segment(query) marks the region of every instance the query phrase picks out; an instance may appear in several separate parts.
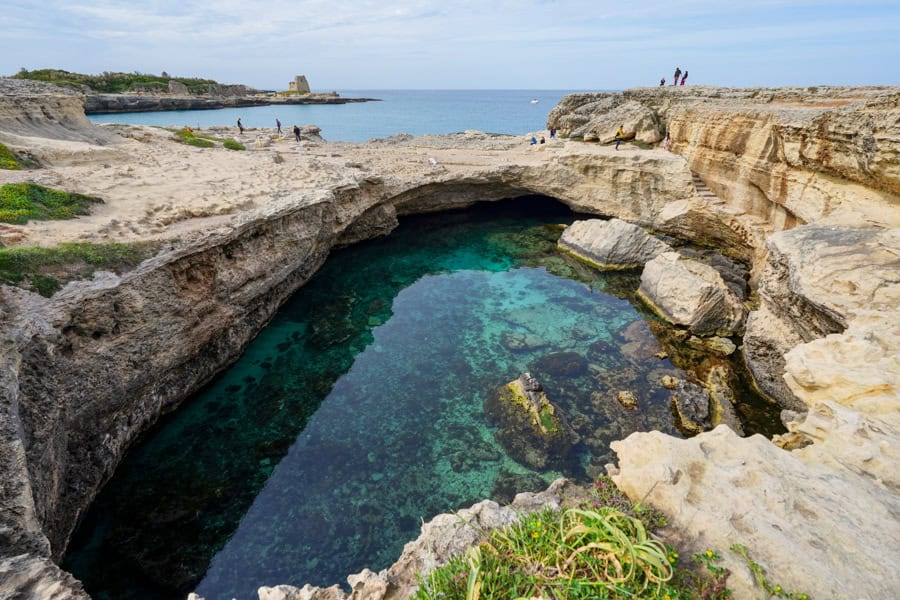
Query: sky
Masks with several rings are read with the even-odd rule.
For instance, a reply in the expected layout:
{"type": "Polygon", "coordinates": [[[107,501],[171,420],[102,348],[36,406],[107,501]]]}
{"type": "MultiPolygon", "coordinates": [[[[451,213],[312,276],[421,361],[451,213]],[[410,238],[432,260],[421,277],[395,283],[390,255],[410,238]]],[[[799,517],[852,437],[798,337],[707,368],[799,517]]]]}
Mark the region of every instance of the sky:
{"type": "Polygon", "coordinates": [[[242,83],[262,89],[284,89],[295,74],[306,75],[314,91],[366,89],[531,89],[606,90],[657,84],[663,76],[670,83],[676,66],[689,71],[688,83],[731,86],[900,85],[900,0],[862,0],[857,2],[814,0],[485,0],[0,0],[0,75],[12,75],[21,69],[55,68],[91,74],[115,71],[211,78],[224,83],[242,83]]]}

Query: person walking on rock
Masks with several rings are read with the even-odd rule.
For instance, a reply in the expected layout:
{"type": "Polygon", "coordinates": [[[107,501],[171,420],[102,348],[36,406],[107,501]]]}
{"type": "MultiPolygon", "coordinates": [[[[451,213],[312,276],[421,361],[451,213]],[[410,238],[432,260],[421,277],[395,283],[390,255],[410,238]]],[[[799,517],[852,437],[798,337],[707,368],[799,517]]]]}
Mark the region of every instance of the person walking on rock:
{"type": "Polygon", "coordinates": [[[293,125],[293,133],[295,138],[297,142],[301,142],[301,133],[300,129],[297,125],[293,125]]]}
{"type": "Polygon", "coordinates": [[[685,70],[682,78],[681,81],[680,85],[684,85],[686,80],[688,76],[688,72],[689,71],[685,70]]]}
{"type": "Polygon", "coordinates": [[[675,73],[674,74],[674,78],[673,85],[678,85],[679,79],[680,76],[682,72],[679,67],[676,67],[675,73]]]}
{"type": "Polygon", "coordinates": [[[623,127],[625,126],[620,126],[616,132],[615,137],[616,145],[615,149],[618,150],[620,142],[624,139],[624,134],[623,127]]]}
{"type": "Polygon", "coordinates": [[[244,133],[244,128],[241,122],[241,120],[239,117],[237,120],[237,126],[241,135],[242,134],[244,133]]]}
{"type": "Polygon", "coordinates": [[[282,133],[281,127],[281,123],[279,119],[277,118],[275,119],[276,123],[277,134],[280,136],[282,133]]]}

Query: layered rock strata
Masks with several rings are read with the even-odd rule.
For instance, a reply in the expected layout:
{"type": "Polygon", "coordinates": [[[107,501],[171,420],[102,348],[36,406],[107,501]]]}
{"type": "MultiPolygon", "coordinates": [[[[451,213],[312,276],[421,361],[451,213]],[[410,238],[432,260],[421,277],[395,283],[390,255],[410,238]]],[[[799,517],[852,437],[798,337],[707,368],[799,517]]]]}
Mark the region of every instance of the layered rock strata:
{"type": "MultiPolygon", "coordinates": [[[[389,232],[401,215],[463,207],[476,202],[533,193],[556,197],[575,210],[622,219],[697,241],[724,245],[730,253],[754,260],[761,307],[750,318],[745,352],[760,381],[786,382],[767,389],[780,403],[810,410],[788,426],[807,446],[790,454],[757,437],[743,440],[718,431],[683,441],[637,433],[619,446],[621,487],[672,514],[673,528],[719,549],[740,530],[736,515],[711,519],[699,534],[679,497],[717,516],[716,503],[746,507],[748,520],[780,502],[806,520],[775,522],[792,537],[787,525],[804,529],[789,563],[766,559],[764,565],[778,582],[808,591],[840,591],[815,549],[825,546],[840,562],[846,551],[820,533],[852,522],[861,538],[898,537],[878,505],[896,513],[898,335],[896,331],[897,181],[896,88],[817,92],[636,90],[630,98],[658,98],[675,150],[613,150],[597,145],[556,140],[533,150],[523,140],[469,132],[452,136],[398,137],[361,145],[275,142],[244,154],[176,145],[169,133],[143,128],[112,129],[91,127],[80,117],[44,119],[38,113],[67,114],[75,105],[67,93],[0,94],[0,139],[12,148],[25,148],[49,167],[38,172],[0,173],[1,181],[31,176],[47,184],[104,197],[103,210],[78,221],[34,223],[19,229],[24,242],[170,240],[159,255],[130,273],[73,283],[50,299],[3,287],[2,451],[0,504],[3,565],[20,565],[46,583],[79,592],[48,560],[60,556],[78,518],[139,434],[233,361],[284,300],[320,266],[333,246],[389,232]],[[768,483],[751,469],[752,456],[765,456],[768,473],[795,473],[791,480],[740,487],[696,476],[694,445],[713,469],[768,483]],[[697,195],[691,171],[698,171],[721,198],[716,203],[697,195]],[[678,482],[641,487],[660,472],[683,472],[678,482]],[[858,144],[843,137],[855,118],[864,129],[858,144]],[[827,581],[822,587],[803,588],[800,570],[827,581]],[[96,143],[115,140],[115,148],[96,161],[96,143]],[[800,221],[816,222],[772,237],[767,249],[762,240],[800,221]],[[788,499],[822,495],[809,509],[788,499]],[[761,173],[778,173],[785,191],[769,179],[761,173]],[[817,486],[827,480],[830,497],[817,486]]],[[[848,560],[873,585],[900,570],[889,556],[881,562],[848,560]]],[[[766,537],[745,540],[755,559],[766,537]]],[[[749,584],[738,589],[737,597],[750,597],[749,584]]]]}

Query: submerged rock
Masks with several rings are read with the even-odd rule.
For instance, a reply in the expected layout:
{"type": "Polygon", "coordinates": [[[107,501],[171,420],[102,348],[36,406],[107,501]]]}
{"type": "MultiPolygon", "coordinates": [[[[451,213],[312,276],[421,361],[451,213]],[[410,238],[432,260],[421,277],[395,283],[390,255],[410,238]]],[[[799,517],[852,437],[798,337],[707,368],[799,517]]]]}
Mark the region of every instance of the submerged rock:
{"type": "Polygon", "coordinates": [[[576,352],[559,352],[546,355],[538,359],[532,364],[532,368],[542,374],[557,377],[572,377],[581,375],[587,372],[588,362],[585,358],[576,352]]]}
{"type": "Polygon", "coordinates": [[[538,381],[526,372],[517,379],[493,391],[484,402],[485,413],[491,423],[498,426],[495,437],[513,459],[526,466],[535,469],[544,469],[564,462],[579,439],[560,409],[550,402],[538,381]]]}
{"type": "Polygon", "coordinates": [[[686,327],[693,333],[700,335],[713,335],[730,336],[740,332],[745,312],[740,300],[730,291],[717,271],[708,265],[680,257],[677,253],[669,252],[661,255],[647,263],[642,274],[638,295],[668,321],[686,327]]]}
{"type": "Polygon", "coordinates": [[[565,229],[558,243],[559,247],[598,267],[606,269],[627,269],[641,266],[661,254],[672,249],[667,244],[645,232],[641,227],[619,219],[602,220],[597,218],[583,221],[577,221],[565,229]]]}

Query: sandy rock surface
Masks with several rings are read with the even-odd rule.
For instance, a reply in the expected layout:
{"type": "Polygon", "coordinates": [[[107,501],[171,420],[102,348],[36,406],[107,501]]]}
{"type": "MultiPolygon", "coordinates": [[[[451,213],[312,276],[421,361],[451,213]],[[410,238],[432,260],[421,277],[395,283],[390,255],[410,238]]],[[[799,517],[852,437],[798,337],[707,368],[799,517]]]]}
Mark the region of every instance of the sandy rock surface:
{"type": "Polygon", "coordinates": [[[602,268],[621,269],[633,268],[642,265],[670,249],[668,245],[635,225],[619,219],[601,220],[597,218],[584,221],[577,221],[565,229],[558,243],[561,247],[602,268]]]}

